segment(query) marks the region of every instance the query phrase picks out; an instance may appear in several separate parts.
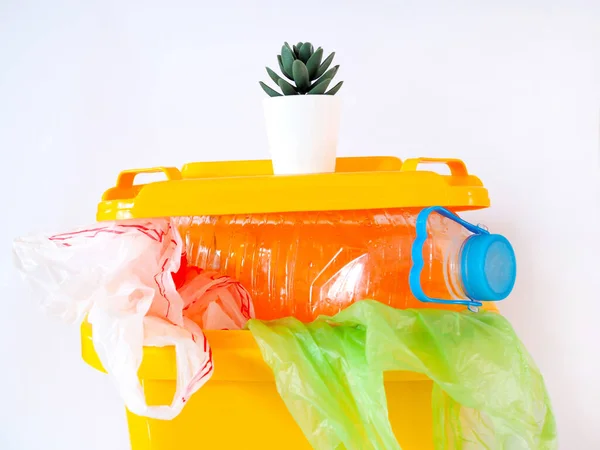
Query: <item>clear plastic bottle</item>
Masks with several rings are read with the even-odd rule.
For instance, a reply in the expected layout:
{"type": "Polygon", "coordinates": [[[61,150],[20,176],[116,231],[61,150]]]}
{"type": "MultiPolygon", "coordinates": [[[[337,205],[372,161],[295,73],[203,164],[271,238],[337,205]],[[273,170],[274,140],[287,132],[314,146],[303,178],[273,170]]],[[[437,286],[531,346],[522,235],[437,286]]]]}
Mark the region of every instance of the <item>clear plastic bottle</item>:
{"type": "MultiPolygon", "coordinates": [[[[396,308],[425,308],[429,307],[458,310],[465,306],[421,302],[412,294],[409,284],[412,245],[416,237],[415,224],[419,210],[392,209],[356,211],[185,217],[175,218],[186,243],[188,263],[199,267],[217,270],[238,280],[252,293],[257,317],[265,320],[293,316],[305,322],[311,321],[321,314],[333,315],[358,300],[373,299],[396,308]]],[[[461,275],[461,250],[470,234],[463,226],[448,218],[433,213],[427,221],[430,236],[423,245],[424,266],[420,278],[424,293],[429,297],[443,299],[464,299],[466,294],[461,275]]]]}

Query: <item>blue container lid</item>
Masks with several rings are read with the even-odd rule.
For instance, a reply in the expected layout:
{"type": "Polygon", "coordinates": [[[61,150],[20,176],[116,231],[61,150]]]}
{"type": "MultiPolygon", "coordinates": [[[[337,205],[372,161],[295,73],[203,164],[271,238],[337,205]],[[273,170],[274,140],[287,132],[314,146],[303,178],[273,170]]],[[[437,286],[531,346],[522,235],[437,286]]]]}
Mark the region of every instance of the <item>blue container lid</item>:
{"type": "Polygon", "coordinates": [[[478,301],[495,301],[502,300],[508,296],[514,287],[516,276],[516,257],[512,246],[508,240],[503,236],[495,234],[476,234],[469,237],[463,245],[461,253],[461,275],[464,288],[470,299],[478,301]]]}

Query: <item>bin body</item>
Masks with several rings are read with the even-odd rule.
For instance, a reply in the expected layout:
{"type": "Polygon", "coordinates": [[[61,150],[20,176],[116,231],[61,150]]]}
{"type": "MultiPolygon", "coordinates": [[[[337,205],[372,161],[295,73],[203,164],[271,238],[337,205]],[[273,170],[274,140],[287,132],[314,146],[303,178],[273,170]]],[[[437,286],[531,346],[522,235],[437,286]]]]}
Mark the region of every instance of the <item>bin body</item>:
{"type": "MultiPolygon", "coordinates": [[[[179,416],[169,422],[137,416],[127,411],[127,416],[132,450],[185,450],[212,449],[310,450],[310,445],[278,394],[273,373],[263,360],[258,347],[249,331],[205,331],[213,352],[215,371],[211,379],[197,392],[190,399],[179,416]]],[[[432,382],[422,375],[406,372],[387,372],[384,378],[391,424],[403,450],[433,450],[431,398],[432,382]]],[[[169,404],[175,391],[175,354],[172,347],[145,348],[143,361],[139,373],[148,403],[152,405],[169,404]]],[[[85,361],[97,370],[104,370],[94,349],[90,324],[82,325],[82,353],[85,361]]]]}
{"type": "MultiPolygon", "coordinates": [[[[212,379],[192,397],[180,415],[172,421],[164,421],[142,417],[127,413],[132,450],[192,450],[205,449],[308,450],[312,448],[289,412],[277,391],[274,380],[261,382],[224,381],[212,379]]],[[[392,380],[385,381],[391,425],[403,450],[433,450],[432,433],[431,392],[432,384],[429,380],[412,379],[414,374],[402,374],[390,373],[392,380]],[[398,375],[404,375],[406,379],[398,381],[398,375]]],[[[170,402],[175,388],[175,382],[150,380],[143,383],[149,402],[158,404],[170,402]]]]}

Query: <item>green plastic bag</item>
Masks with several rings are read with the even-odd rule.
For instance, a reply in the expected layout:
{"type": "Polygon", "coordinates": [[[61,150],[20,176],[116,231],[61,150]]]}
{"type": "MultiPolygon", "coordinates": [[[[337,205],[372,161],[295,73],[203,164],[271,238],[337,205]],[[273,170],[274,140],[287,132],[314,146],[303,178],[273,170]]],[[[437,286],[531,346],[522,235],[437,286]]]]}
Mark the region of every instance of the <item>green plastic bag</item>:
{"type": "Polygon", "coordinates": [[[274,372],[278,390],[292,415],[314,449],[383,450],[400,449],[389,422],[382,372],[391,370],[408,371],[425,374],[433,381],[432,404],[435,449],[466,449],[548,450],[557,448],[556,425],[542,376],[507,320],[497,313],[461,313],[431,309],[415,310],[397,310],[374,301],[367,300],[356,303],[332,318],[322,317],[307,325],[291,318],[267,322],[252,320],[248,323],[266,362],[274,372]]]}

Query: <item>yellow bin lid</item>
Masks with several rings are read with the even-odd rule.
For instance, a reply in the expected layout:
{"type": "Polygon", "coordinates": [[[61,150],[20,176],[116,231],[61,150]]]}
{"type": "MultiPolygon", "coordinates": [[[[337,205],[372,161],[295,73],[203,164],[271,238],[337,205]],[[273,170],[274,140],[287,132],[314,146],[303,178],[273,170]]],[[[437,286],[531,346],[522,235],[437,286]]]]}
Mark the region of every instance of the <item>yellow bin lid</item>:
{"type": "Polygon", "coordinates": [[[316,211],[333,211],[390,208],[419,208],[437,205],[460,211],[484,208],[490,205],[487,189],[477,177],[469,174],[463,161],[456,159],[416,158],[403,161],[393,157],[349,157],[337,159],[336,173],[283,176],[274,176],[270,160],[188,163],[180,170],[173,167],[161,167],[127,170],[120,173],[116,185],[105,192],[98,207],[97,220],[181,216],[216,215],[316,211]],[[134,184],[136,174],[162,172],[167,180],[138,185],[134,184]],[[418,170],[420,165],[428,163],[446,164],[450,170],[450,175],[442,175],[432,171],[418,170]]]}

